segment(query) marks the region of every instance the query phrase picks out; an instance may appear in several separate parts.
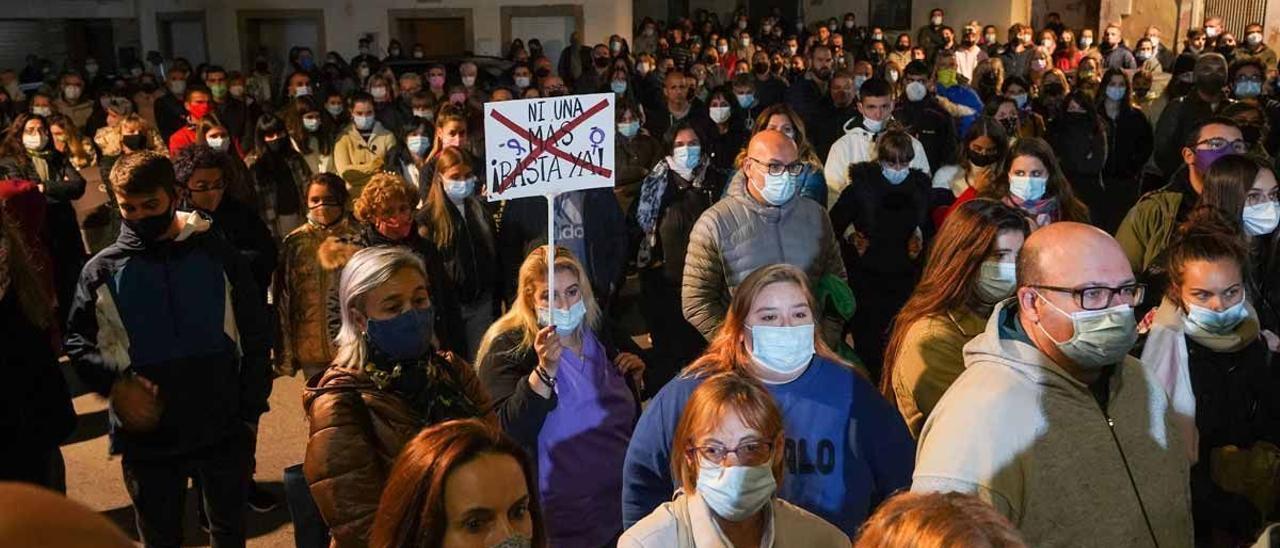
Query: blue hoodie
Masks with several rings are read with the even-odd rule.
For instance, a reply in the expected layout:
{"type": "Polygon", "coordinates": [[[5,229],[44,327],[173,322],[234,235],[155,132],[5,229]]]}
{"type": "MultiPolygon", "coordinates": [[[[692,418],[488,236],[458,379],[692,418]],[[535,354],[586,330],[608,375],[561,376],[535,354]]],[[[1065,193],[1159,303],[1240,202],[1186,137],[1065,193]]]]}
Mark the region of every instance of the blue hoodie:
{"type": "MultiPolygon", "coordinates": [[[[852,369],[818,356],[798,379],[782,385],[766,385],[781,409],[785,427],[784,480],[778,496],[831,522],[851,536],[882,500],[910,485],[916,447],[901,417],[871,384],[852,369]]],[[[675,487],[670,468],[672,436],[687,399],[703,379],[680,376],[668,383],[652,400],[638,422],[629,445],[624,466],[623,503],[624,527],[629,527],[672,498],[675,487]]]]}

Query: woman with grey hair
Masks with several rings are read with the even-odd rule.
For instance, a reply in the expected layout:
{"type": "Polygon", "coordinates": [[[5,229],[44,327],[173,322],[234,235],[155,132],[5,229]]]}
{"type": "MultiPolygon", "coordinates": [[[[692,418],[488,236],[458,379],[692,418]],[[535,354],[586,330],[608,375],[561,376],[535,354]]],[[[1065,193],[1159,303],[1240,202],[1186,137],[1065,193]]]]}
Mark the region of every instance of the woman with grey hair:
{"type": "Polygon", "coordinates": [[[335,341],[338,347],[333,366],[308,383],[303,402],[311,429],[303,470],[311,492],[337,546],[367,546],[370,527],[391,465],[403,446],[423,428],[450,419],[480,417],[492,421],[488,397],[468,363],[450,353],[437,351],[433,335],[434,313],[423,260],[407,249],[398,247],[372,247],[355,252],[343,269],[338,288],[342,325],[335,341]]]}

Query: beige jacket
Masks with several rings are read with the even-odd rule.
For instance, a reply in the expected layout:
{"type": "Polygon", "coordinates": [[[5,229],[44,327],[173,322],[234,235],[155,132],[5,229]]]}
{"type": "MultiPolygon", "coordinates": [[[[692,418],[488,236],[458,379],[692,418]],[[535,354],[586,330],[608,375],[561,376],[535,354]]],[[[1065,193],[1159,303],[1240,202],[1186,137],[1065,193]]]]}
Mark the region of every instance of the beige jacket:
{"type": "Polygon", "coordinates": [[[347,183],[352,201],[357,198],[370,177],[374,174],[383,170],[384,158],[397,144],[396,137],[379,122],[375,122],[372,133],[367,140],[361,136],[353,124],[348,124],[341,134],[334,147],[333,160],[336,171],[347,183]]]}
{"type": "Polygon", "coordinates": [[[893,365],[892,382],[896,405],[913,437],[918,439],[926,420],[946,391],[964,371],[963,346],[984,330],[986,318],[966,311],[958,311],[952,314],[922,318],[911,324],[903,338],[893,365]]]}
{"type": "MultiPolygon", "coordinates": [[[[721,531],[706,503],[695,493],[687,497],[688,523],[681,523],[676,503],[666,502],[622,534],[617,544],[618,548],[733,548],[733,545],[721,531]],[[678,540],[681,528],[691,531],[693,544],[683,544],[678,540]]],[[[819,517],[779,498],[774,498],[767,508],[767,523],[759,547],[764,548],[805,548],[850,547],[851,541],[840,529],[819,517]]]]}
{"type": "Polygon", "coordinates": [[[1153,534],[1161,548],[1193,546],[1188,464],[1179,430],[1172,423],[1164,391],[1151,381],[1138,359],[1127,356],[1111,375],[1106,409],[1101,408],[1087,385],[1071,377],[1028,341],[1017,320],[1016,301],[998,304],[984,331],[964,347],[965,371],[944,395],[923,427],[912,488],[916,492],[961,492],[977,495],[1009,518],[1032,547],[1150,547],[1153,534]]]}

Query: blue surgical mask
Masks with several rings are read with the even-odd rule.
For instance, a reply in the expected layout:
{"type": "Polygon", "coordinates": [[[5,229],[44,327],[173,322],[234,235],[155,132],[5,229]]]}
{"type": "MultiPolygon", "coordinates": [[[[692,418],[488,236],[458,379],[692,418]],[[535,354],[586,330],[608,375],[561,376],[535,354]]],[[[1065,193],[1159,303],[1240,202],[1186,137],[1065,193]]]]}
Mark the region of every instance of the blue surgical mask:
{"type": "Polygon", "coordinates": [[[770,463],[756,466],[735,466],[723,467],[700,458],[695,491],[716,515],[732,522],[740,522],[757,513],[772,499],[777,487],[770,463]]]}
{"type": "Polygon", "coordinates": [[[1069,340],[1059,342],[1050,335],[1040,323],[1035,324],[1044,336],[1054,343],[1065,356],[1080,367],[1093,370],[1106,366],[1120,363],[1132,348],[1137,339],[1136,321],[1132,306],[1124,304],[1101,310],[1067,313],[1044,297],[1037,295],[1048,307],[1071,320],[1073,327],[1073,335],[1069,340]]]}
{"type": "Polygon", "coordinates": [[[791,200],[796,194],[798,190],[799,184],[798,178],[787,172],[777,175],[765,173],[763,187],[759,190],[765,201],[774,206],[782,206],[791,200]]]}
{"type": "Polygon", "coordinates": [[[748,93],[746,94],[737,94],[736,97],[740,107],[746,109],[750,109],[755,103],[755,98],[753,94],[748,93]]]}
{"type": "Polygon", "coordinates": [[[638,121],[633,121],[629,122],[624,122],[617,125],[618,132],[626,138],[632,138],[637,134],[640,128],[640,125],[638,121]]]}
{"type": "Polygon", "coordinates": [[[886,165],[882,165],[882,174],[887,179],[890,184],[895,185],[901,184],[907,177],[910,171],[909,167],[901,169],[894,169],[886,165]]]}
{"type": "Polygon", "coordinates": [[[1243,298],[1239,303],[1220,312],[1192,304],[1188,304],[1187,321],[1193,330],[1198,329],[1211,334],[1220,335],[1230,333],[1250,315],[1243,298]]]}
{"type": "Polygon", "coordinates": [[[699,145],[688,145],[681,147],[677,147],[673,149],[672,158],[675,164],[691,170],[699,164],[700,160],[700,155],[701,149],[699,145]]]}
{"type": "Polygon", "coordinates": [[[1259,236],[1272,233],[1280,222],[1280,204],[1275,201],[1268,201],[1260,204],[1246,206],[1243,211],[1243,223],[1245,231],[1248,236],[1259,236]]]}
{"type": "Polygon", "coordinates": [[[453,201],[458,202],[470,196],[474,189],[475,180],[474,176],[459,180],[455,180],[446,178],[442,178],[442,186],[448,198],[453,201]]]}
{"type": "Polygon", "coordinates": [[[370,344],[393,360],[400,361],[420,358],[430,350],[433,331],[434,313],[431,307],[425,308],[414,308],[392,318],[384,320],[368,320],[366,328],[367,337],[370,344]]]}
{"type": "Polygon", "coordinates": [[[326,104],[325,108],[332,116],[336,117],[340,115],[344,110],[343,106],[339,105],[326,104]]]}
{"type": "Polygon", "coordinates": [[[1262,83],[1257,81],[1240,81],[1235,84],[1234,90],[1236,98],[1251,98],[1260,95],[1262,91],[1262,83]]]}
{"type": "Polygon", "coordinates": [[[430,142],[428,137],[417,135],[412,135],[407,137],[406,144],[409,150],[416,155],[421,156],[426,152],[430,142]]]}
{"type": "Polygon", "coordinates": [[[1021,109],[1025,108],[1026,103],[1027,105],[1028,95],[1025,93],[1012,95],[1012,97],[1016,104],[1017,108],[1021,109]]]}
{"type": "Polygon", "coordinates": [[[1122,100],[1126,92],[1126,88],[1123,86],[1107,86],[1105,93],[1108,99],[1118,102],[1122,100]]]}
{"type": "Polygon", "coordinates": [[[353,121],[358,130],[363,131],[370,131],[374,126],[375,120],[374,116],[354,116],[353,121]]]}
{"type": "Polygon", "coordinates": [[[564,337],[571,335],[581,324],[586,314],[586,309],[584,301],[580,300],[568,309],[554,309],[553,313],[544,307],[538,307],[539,324],[543,326],[551,325],[553,321],[558,335],[564,337]]]}
{"type": "Polygon", "coordinates": [[[814,354],[814,331],[815,327],[813,323],[795,326],[776,326],[758,325],[749,327],[752,338],[751,357],[756,364],[775,373],[786,374],[794,373],[808,365],[814,354]]]}
{"type": "Polygon", "coordinates": [[[1040,199],[1045,194],[1047,183],[1047,177],[1015,176],[1010,175],[1009,178],[1009,190],[1012,195],[1024,201],[1032,201],[1040,199]]]}
{"type": "Polygon", "coordinates": [[[610,87],[614,93],[620,95],[625,93],[627,89],[627,82],[625,81],[613,80],[615,81],[611,81],[610,87]]]}

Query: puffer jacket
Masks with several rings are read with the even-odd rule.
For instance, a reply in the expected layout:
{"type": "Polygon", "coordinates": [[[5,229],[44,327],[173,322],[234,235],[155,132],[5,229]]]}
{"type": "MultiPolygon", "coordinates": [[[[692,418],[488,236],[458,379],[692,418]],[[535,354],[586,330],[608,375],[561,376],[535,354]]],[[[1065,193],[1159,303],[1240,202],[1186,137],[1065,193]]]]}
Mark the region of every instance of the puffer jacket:
{"type": "Polygon", "coordinates": [[[703,213],[696,223],[690,236],[682,283],[682,307],[684,316],[709,340],[723,322],[732,292],[756,268],[777,263],[786,263],[802,268],[813,282],[830,273],[846,280],[846,273],[837,242],[825,210],[816,202],[797,197],[781,206],[762,205],[745,191],[746,177],[741,171],[732,180],[726,196],[703,213]]]}
{"type": "Polygon", "coordinates": [[[396,136],[376,121],[369,140],[361,136],[353,124],[349,124],[340,134],[333,150],[333,160],[336,171],[347,183],[350,191],[350,201],[354,202],[372,175],[382,170],[387,155],[394,150],[397,143],[396,136]]]}
{"type": "MultiPolygon", "coordinates": [[[[367,373],[342,367],[333,367],[310,381],[303,395],[303,402],[310,426],[309,438],[303,470],[316,504],[332,535],[331,547],[362,547],[367,545],[376,510],[391,467],[402,448],[424,427],[461,416],[424,417],[402,397],[380,388],[367,373]]],[[[487,395],[471,367],[464,361],[450,353],[437,353],[431,361],[431,367],[450,376],[466,397],[483,412],[482,417],[495,424],[487,395]]]]}
{"type": "Polygon", "coordinates": [[[275,365],[276,372],[291,377],[297,370],[314,371],[326,367],[334,358],[333,338],[329,336],[328,327],[332,320],[325,298],[336,286],[341,267],[333,268],[332,262],[322,261],[319,255],[321,244],[330,238],[345,239],[353,242],[359,235],[358,227],[347,218],[330,227],[325,227],[309,222],[291,232],[282,242],[280,258],[273,285],[274,301],[279,308],[279,352],[275,365]]]}

